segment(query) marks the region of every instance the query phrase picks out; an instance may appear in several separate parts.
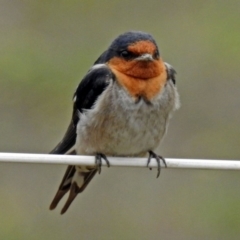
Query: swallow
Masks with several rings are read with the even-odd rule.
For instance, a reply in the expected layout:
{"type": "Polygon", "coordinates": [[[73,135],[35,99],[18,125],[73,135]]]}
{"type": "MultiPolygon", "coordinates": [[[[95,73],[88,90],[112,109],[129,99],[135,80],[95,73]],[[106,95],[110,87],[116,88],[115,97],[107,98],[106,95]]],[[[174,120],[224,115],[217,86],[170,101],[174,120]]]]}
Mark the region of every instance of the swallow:
{"type": "Polygon", "coordinates": [[[57,154],[96,155],[96,166],[68,166],[68,167],[57,192],[50,206],[50,210],[55,209],[62,197],[69,191],[68,198],[60,213],[65,213],[76,196],[84,190],[97,172],[101,170],[101,165],[102,161],[106,161],[107,165],[110,166],[107,156],[134,157],[149,155],[147,162],[147,167],[153,158],[158,162],[158,177],[160,173],[160,160],[166,165],[165,159],[153,152],[159,145],[166,131],[172,112],[179,107],[179,96],[176,86],[175,71],[171,65],[163,61],[157,45],[154,39],[150,34],[138,31],[130,31],[120,35],[112,42],[107,50],[98,58],[79,84],[73,96],[73,110],[71,122],[62,140],[49,154],[57,154]]]}

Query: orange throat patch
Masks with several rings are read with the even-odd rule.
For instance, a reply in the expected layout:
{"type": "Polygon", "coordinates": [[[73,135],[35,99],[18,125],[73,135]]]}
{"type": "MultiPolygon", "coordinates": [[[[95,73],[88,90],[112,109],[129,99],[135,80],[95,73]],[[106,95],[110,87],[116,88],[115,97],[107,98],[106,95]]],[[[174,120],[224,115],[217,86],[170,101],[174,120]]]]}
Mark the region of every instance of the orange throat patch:
{"type": "Polygon", "coordinates": [[[138,61],[131,61],[127,62],[123,59],[115,57],[116,58],[111,59],[108,64],[110,68],[115,75],[118,81],[128,92],[136,101],[139,97],[143,97],[145,100],[150,101],[156,96],[158,95],[164,86],[167,80],[167,74],[165,65],[161,58],[159,60],[155,60],[150,62],[138,61]]]}

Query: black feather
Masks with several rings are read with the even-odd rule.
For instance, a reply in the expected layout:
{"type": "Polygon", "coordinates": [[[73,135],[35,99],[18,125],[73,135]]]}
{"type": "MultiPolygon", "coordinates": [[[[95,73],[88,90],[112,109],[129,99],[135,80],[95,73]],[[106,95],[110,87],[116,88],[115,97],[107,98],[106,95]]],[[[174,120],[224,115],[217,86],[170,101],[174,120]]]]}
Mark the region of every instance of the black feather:
{"type": "Polygon", "coordinates": [[[113,78],[113,74],[109,68],[105,64],[100,67],[91,69],[90,70],[80,83],[75,92],[74,97],[75,100],[73,105],[73,109],[72,118],[68,128],[62,140],[49,154],[64,154],[68,152],[74,145],[76,141],[76,130],[77,124],[79,120],[79,112],[83,112],[84,109],[91,109],[98,98],[108,85],[113,78]]]}
{"type": "Polygon", "coordinates": [[[111,79],[113,79],[113,74],[109,68],[105,65],[102,65],[104,66],[89,71],[89,72],[82,81],[79,85],[74,95],[74,98],[76,98],[75,102],[77,109],[81,112],[85,109],[91,109],[96,101],[97,99],[109,84],[111,79]]]}
{"type": "MultiPolygon", "coordinates": [[[[109,84],[114,77],[112,71],[105,65],[103,64],[98,66],[94,66],[87,74],[80,83],[75,92],[74,97],[73,112],[71,121],[69,126],[62,140],[50,153],[53,154],[76,154],[76,150],[70,151],[74,145],[76,141],[76,128],[80,117],[79,112],[82,112],[86,109],[91,109],[94,105],[97,99],[109,84]]],[[[76,170],[75,166],[70,165],[67,169],[61,183],[55,196],[50,206],[51,210],[55,208],[63,196],[70,190],[70,194],[68,199],[62,210],[62,214],[66,211],[71,203],[77,195],[79,193],[83,191],[96,173],[97,169],[90,170],[89,172],[82,172],[81,174],[84,179],[82,186],[77,186],[76,182],[71,182],[76,170]]]]}

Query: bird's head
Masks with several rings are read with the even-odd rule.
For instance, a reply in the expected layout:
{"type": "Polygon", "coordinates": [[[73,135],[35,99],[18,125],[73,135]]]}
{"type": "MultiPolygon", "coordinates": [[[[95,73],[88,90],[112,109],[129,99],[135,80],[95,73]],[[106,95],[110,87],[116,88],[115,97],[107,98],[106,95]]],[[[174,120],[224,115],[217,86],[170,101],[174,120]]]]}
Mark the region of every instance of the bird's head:
{"type": "Polygon", "coordinates": [[[146,79],[153,78],[159,76],[164,69],[164,64],[160,57],[159,51],[157,45],[155,41],[151,35],[143,32],[135,31],[131,31],[120,35],[114,40],[108,49],[106,53],[106,61],[111,68],[124,74],[132,77],[142,79],[146,79]]]}

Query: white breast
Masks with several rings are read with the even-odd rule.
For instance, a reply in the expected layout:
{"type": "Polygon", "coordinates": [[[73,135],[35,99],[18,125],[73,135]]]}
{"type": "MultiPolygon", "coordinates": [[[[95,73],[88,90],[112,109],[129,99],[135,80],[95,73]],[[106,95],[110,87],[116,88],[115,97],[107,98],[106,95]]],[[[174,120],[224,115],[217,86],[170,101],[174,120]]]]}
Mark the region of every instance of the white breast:
{"type": "Polygon", "coordinates": [[[93,109],[84,111],[86,112],[80,114],[80,120],[77,127],[77,132],[76,149],[78,154],[91,154],[102,153],[109,156],[137,156],[145,154],[148,150],[154,150],[159,144],[164,135],[171,112],[177,108],[179,103],[177,90],[171,81],[169,81],[158,96],[150,104],[141,99],[138,103],[120,86],[113,80],[107,88],[98,99],[93,109]]]}

